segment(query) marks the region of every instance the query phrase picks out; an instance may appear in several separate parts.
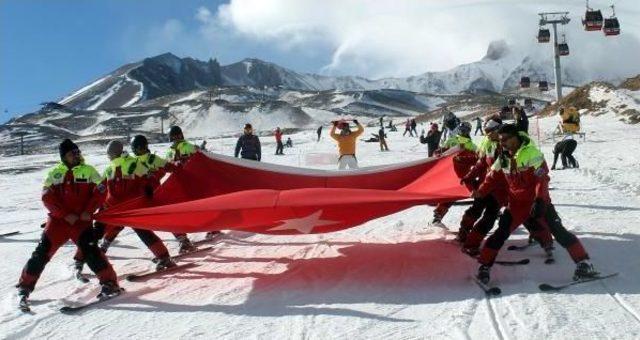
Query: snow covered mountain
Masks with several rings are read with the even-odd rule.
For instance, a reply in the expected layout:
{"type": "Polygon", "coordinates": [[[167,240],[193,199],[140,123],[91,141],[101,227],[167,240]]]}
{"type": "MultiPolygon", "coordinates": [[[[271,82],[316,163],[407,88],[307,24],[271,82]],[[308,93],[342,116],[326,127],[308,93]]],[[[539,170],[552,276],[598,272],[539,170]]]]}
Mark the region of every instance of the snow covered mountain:
{"type": "MultiPolygon", "coordinates": [[[[222,66],[215,60],[201,61],[190,58],[181,58],[169,53],[145,59],[140,62],[127,65],[63,98],[60,103],[75,109],[104,109],[134,106],[147,100],[188,91],[220,86],[280,87],[286,89],[308,91],[324,91],[328,90],[353,91],[392,89],[434,94],[456,94],[463,91],[478,90],[500,92],[504,89],[517,87],[520,77],[524,75],[530,76],[533,81],[553,79],[551,59],[535,55],[527,55],[513,50],[503,40],[491,43],[484,58],[479,61],[459,66],[445,72],[430,72],[405,78],[387,78],[375,80],[349,76],[334,77],[296,72],[278,65],[257,59],[247,59],[228,65],[222,66]]],[[[580,85],[592,80],[579,70],[570,65],[564,69],[565,83],[580,85]]]]}

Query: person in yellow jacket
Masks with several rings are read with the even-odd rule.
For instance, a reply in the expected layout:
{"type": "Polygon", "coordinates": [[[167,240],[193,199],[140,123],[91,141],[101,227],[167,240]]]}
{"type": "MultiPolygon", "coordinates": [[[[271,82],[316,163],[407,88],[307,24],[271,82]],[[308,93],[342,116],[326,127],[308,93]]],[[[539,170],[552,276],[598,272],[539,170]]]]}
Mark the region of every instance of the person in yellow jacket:
{"type": "Polygon", "coordinates": [[[357,128],[355,132],[351,131],[348,123],[345,121],[338,122],[334,120],[330,135],[338,143],[339,155],[339,170],[343,170],[348,167],[352,169],[357,169],[358,167],[356,155],[356,140],[364,131],[363,125],[359,124],[358,120],[354,119],[353,122],[356,124],[357,128]],[[335,132],[340,128],[340,133],[335,132]]]}

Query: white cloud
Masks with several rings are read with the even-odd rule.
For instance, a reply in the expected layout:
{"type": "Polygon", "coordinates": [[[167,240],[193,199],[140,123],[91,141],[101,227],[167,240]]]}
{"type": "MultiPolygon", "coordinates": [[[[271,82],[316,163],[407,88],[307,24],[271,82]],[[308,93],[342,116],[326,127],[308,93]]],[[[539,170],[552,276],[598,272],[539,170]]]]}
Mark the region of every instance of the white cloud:
{"type": "MultiPolygon", "coordinates": [[[[479,60],[485,53],[488,45],[492,40],[505,39],[518,51],[547,48],[534,43],[534,37],[537,32],[538,11],[570,10],[572,21],[566,32],[572,51],[572,57],[564,60],[586,68],[612,68],[616,72],[640,72],[638,64],[631,58],[640,52],[640,27],[637,20],[640,16],[640,9],[635,0],[617,1],[617,12],[622,24],[623,34],[617,38],[606,38],[599,32],[585,32],[581,30],[579,17],[585,12],[583,1],[551,0],[383,0],[370,1],[342,0],[232,0],[229,4],[218,6],[214,21],[209,11],[199,10],[197,17],[203,24],[202,32],[219,32],[223,29],[258,42],[272,42],[284,51],[293,52],[327,46],[333,51],[330,63],[323,68],[326,73],[354,74],[372,77],[413,75],[427,71],[444,70],[461,64],[479,60]],[[610,65],[605,62],[613,58],[618,60],[610,65]]],[[[591,6],[605,9],[611,2],[607,0],[591,0],[591,6]]]]}

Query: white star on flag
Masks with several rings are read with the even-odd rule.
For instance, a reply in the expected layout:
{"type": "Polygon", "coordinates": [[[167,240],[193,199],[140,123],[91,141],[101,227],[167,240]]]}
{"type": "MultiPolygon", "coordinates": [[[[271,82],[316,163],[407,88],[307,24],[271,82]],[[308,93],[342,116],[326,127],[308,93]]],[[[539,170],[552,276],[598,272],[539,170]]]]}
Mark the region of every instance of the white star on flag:
{"type": "Polygon", "coordinates": [[[296,230],[301,233],[308,234],[316,227],[334,224],[341,221],[323,220],[319,219],[324,211],[319,210],[305,217],[292,219],[282,220],[282,224],[273,228],[269,229],[270,231],[285,230],[296,230]]]}

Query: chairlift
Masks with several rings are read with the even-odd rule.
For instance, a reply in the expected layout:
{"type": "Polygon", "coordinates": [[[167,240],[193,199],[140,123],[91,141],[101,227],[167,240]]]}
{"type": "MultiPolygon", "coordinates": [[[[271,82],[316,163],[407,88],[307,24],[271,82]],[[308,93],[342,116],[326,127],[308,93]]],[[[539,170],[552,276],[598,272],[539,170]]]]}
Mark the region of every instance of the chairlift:
{"type": "Polygon", "coordinates": [[[587,0],[585,16],[582,21],[583,26],[586,31],[597,31],[602,29],[603,23],[603,16],[601,10],[595,10],[589,7],[589,4],[587,0]]]}
{"type": "Polygon", "coordinates": [[[548,43],[550,40],[551,35],[550,34],[550,30],[545,28],[540,28],[539,30],[537,39],[539,43],[548,43]]]}
{"type": "Polygon", "coordinates": [[[522,76],[520,80],[520,87],[523,88],[529,88],[530,86],[530,78],[526,76],[522,76]]]}
{"type": "Polygon", "coordinates": [[[620,34],[620,25],[618,20],[615,14],[615,8],[613,4],[612,6],[610,6],[612,9],[612,15],[610,18],[606,18],[604,21],[604,25],[602,28],[603,32],[605,36],[615,36],[620,34]]]}
{"type": "Polygon", "coordinates": [[[568,56],[570,53],[568,44],[566,43],[566,39],[564,35],[563,34],[563,39],[561,43],[559,44],[558,45],[558,52],[560,56],[568,56]]]}
{"type": "Polygon", "coordinates": [[[549,89],[548,82],[546,81],[539,81],[538,84],[538,89],[541,91],[548,91],[549,89]]]}

